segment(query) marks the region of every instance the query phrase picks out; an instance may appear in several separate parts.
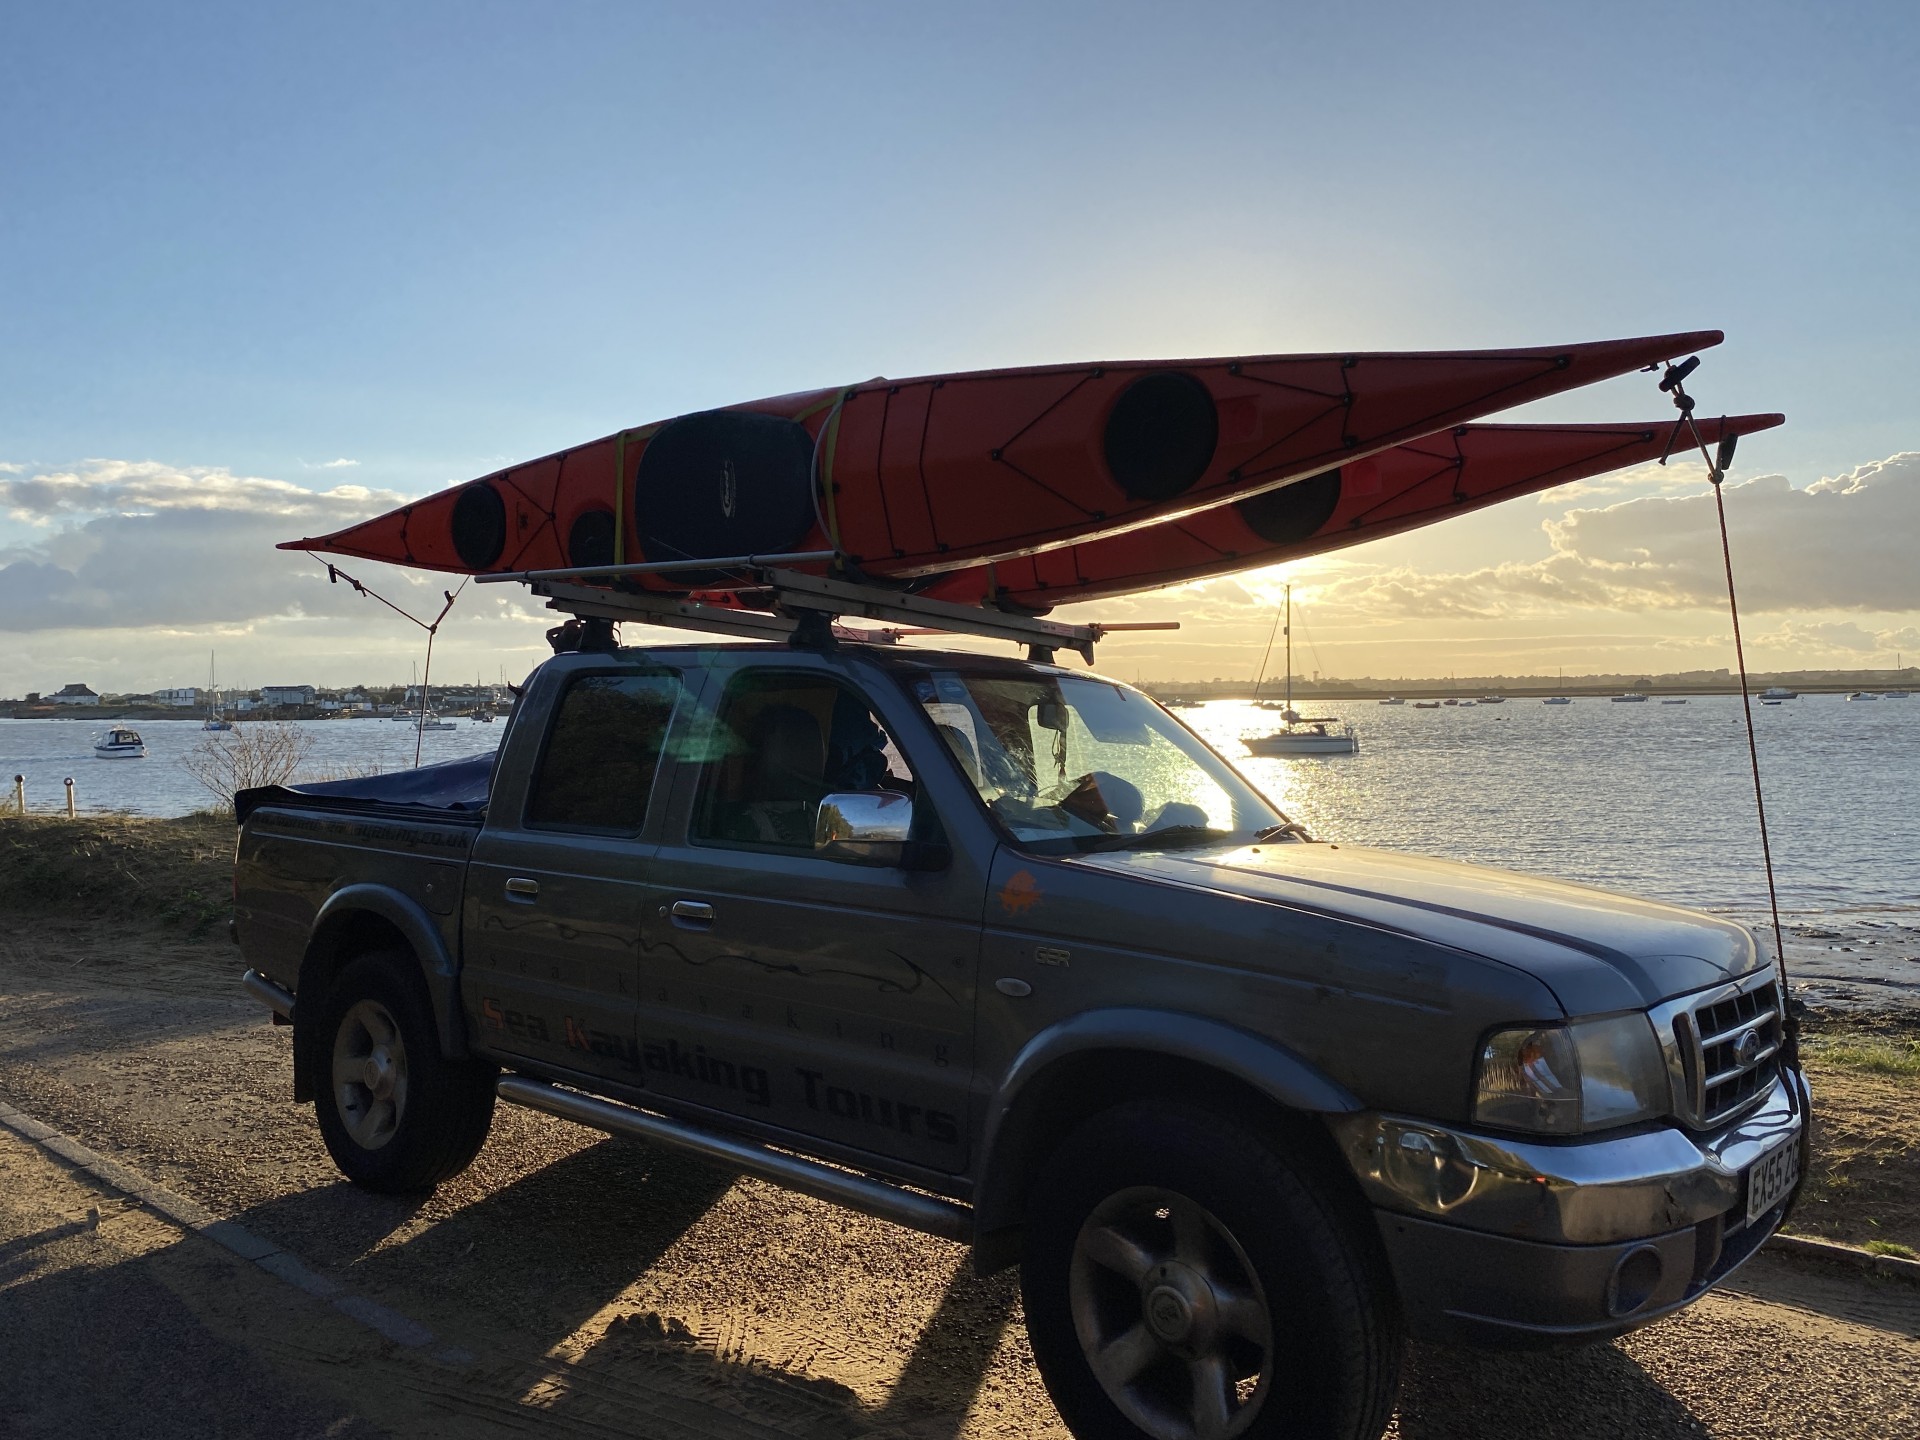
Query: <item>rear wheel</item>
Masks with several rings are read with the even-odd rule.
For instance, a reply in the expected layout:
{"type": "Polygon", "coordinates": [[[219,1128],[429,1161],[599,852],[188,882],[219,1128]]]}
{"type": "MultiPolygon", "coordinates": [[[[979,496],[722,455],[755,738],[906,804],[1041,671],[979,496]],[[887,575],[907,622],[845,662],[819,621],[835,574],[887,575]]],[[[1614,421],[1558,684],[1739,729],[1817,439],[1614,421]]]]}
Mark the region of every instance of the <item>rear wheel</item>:
{"type": "Polygon", "coordinates": [[[383,951],[361,957],[343,968],[326,993],[317,1073],[322,1082],[316,1108],[323,1139],[336,1165],[351,1181],[371,1190],[399,1193],[429,1190],[465,1169],[485,1141],[493,1114],[495,1067],[477,1060],[442,1056],[427,994],[411,953],[383,951]]]}
{"type": "Polygon", "coordinates": [[[1265,1437],[1376,1440],[1391,1417],[1401,1345],[1397,1316],[1374,1253],[1339,1201],[1313,1174],[1253,1131],[1204,1110],[1163,1102],[1138,1102],[1095,1116],[1067,1139],[1038,1178],[1029,1211],[1022,1285],[1032,1345],[1043,1377],[1068,1426],[1083,1440],[1261,1440],[1265,1437]]]}

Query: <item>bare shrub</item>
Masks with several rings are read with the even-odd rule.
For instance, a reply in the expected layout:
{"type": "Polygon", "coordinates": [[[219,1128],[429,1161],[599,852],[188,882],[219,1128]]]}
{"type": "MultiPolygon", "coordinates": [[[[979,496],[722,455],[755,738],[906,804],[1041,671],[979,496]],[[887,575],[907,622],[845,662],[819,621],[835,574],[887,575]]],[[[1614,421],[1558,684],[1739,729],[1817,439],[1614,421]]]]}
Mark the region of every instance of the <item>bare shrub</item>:
{"type": "Polygon", "coordinates": [[[295,724],[282,722],[250,722],[236,726],[231,732],[206,732],[181,761],[186,770],[213,795],[220,808],[230,813],[238,790],[288,783],[312,751],[313,737],[295,724]]]}

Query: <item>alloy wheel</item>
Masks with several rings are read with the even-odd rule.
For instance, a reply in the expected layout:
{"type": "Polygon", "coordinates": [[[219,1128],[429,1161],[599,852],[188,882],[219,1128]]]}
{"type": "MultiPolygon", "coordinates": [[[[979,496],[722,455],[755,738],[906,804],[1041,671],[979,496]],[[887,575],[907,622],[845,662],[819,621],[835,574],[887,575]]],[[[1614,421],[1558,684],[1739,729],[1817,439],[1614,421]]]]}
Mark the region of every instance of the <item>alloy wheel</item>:
{"type": "Polygon", "coordinates": [[[1272,1389],[1273,1324],[1264,1289],[1236,1238],[1215,1215],[1188,1197],[1157,1187],[1134,1187],[1112,1194],[1087,1217],[1076,1238],[1069,1278],[1070,1311],[1083,1354],[1109,1400],[1133,1423],[1156,1440],[1230,1440],[1250,1427],[1272,1389]]]}
{"type": "Polygon", "coordinates": [[[366,1151],[377,1150],[393,1138],[404,1116],[407,1098],[408,1072],[405,1044],[390,1012],[379,1001],[361,999],[344,1014],[336,1033],[332,1058],[332,1080],[338,1115],[352,1141],[366,1151]]]}

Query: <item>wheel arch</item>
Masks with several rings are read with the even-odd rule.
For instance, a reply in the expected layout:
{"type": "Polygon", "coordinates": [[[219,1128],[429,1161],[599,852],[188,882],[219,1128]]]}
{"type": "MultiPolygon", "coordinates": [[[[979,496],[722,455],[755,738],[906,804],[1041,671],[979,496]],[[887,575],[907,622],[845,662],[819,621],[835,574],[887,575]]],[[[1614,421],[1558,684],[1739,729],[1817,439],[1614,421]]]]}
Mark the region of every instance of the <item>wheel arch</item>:
{"type": "Polygon", "coordinates": [[[1165,1095],[1226,1108],[1270,1130],[1291,1149],[1304,1149],[1342,1175],[1347,1173],[1331,1136],[1313,1117],[1364,1109],[1356,1097],[1284,1046],[1219,1021],[1174,1013],[1129,1008],[1086,1012],[1040,1033],[1019,1053],[990,1101],[974,1198],[974,1265],[979,1274],[990,1273],[1016,1262],[1031,1178],[1053,1146],[1094,1113],[1129,1100],[1165,1095]]]}
{"type": "Polygon", "coordinates": [[[468,1054],[458,988],[458,966],[432,918],[416,902],[392,887],[370,883],[345,886],[331,894],[318,913],[300,967],[296,988],[295,1025],[295,1096],[302,1101],[314,1098],[315,1046],[324,1042],[317,1034],[326,990],[337,973],[354,958],[381,950],[405,950],[413,956],[426,987],[442,1054],[451,1058],[468,1054]]]}

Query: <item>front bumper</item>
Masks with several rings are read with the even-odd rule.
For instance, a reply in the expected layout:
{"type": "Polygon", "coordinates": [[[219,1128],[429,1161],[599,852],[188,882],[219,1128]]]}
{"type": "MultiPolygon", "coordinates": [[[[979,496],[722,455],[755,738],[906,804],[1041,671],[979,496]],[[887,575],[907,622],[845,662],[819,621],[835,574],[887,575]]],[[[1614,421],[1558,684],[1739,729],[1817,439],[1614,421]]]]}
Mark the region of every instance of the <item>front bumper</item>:
{"type": "Polygon", "coordinates": [[[1670,1127],[1557,1144],[1496,1138],[1404,1117],[1367,1113],[1336,1118],[1332,1127],[1375,1211],[1411,1330],[1426,1339],[1600,1339],[1624,1331],[1690,1302],[1741,1264],[1780,1226],[1796,1197],[1790,1196],[1748,1224],[1745,1184],[1751,1162],[1786,1137],[1801,1148],[1800,1175],[1806,1175],[1808,1094],[1801,1074],[1785,1068],[1759,1106],[1737,1121],[1701,1137],[1670,1127]]]}

